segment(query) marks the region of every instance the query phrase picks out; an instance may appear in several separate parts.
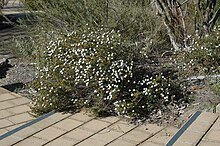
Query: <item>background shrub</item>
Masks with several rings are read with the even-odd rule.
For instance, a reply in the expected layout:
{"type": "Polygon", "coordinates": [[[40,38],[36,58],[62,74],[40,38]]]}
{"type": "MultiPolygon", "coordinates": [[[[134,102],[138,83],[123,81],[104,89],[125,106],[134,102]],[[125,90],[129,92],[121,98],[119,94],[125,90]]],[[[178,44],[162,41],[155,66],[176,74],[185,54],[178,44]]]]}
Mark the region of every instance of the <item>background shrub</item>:
{"type": "Polygon", "coordinates": [[[169,47],[169,43],[168,38],[165,32],[165,28],[163,27],[163,23],[161,18],[155,15],[155,10],[151,5],[150,0],[145,0],[141,1],[137,0],[129,1],[131,0],[120,0],[122,1],[114,0],[80,0],[76,1],[70,0],[34,0],[36,1],[29,0],[26,4],[33,13],[37,18],[38,22],[37,27],[43,28],[49,31],[55,29],[66,31],[72,30],[83,29],[101,27],[109,29],[119,30],[123,38],[127,40],[127,45],[137,45],[140,47],[146,46],[154,50],[161,50],[169,47]],[[146,43],[146,42],[152,41],[151,45],[146,43]],[[36,13],[35,10],[38,10],[39,13],[36,13]]]}
{"type": "Polygon", "coordinates": [[[218,74],[220,70],[219,68],[220,64],[220,39],[219,35],[220,31],[219,27],[216,27],[210,35],[202,37],[193,36],[189,38],[189,42],[192,43],[187,47],[182,49],[175,52],[177,54],[176,59],[177,57],[176,64],[179,65],[179,69],[184,73],[185,71],[185,75],[191,76],[196,75],[207,75],[218,74]]]}
{"type": "Polygon", "coordinates": [[[212,91],[218,96],[220,95],[220,81],[219,80],[211,86],[212,91]]]}

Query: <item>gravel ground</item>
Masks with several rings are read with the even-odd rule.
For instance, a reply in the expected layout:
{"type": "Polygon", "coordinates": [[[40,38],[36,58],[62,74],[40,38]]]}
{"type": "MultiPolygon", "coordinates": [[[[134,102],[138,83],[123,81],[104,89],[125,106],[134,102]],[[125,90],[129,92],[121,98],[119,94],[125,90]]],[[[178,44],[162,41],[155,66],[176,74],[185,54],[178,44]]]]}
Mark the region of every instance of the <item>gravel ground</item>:
{"type": "MultiPolygon", "coordinates": [[[[16,36],[21,35],[25,35],[22,30],[18,27],[14,27],[6,25],[0,24],[0,60],[4,58],[8,60],[11,67],[7,68],[6,76],[5,77],[0,79],[0,86],[4,87],[10,90],[11,91],[22,93],[24,93],[28,92],[27,90],[23,88],[25,84],[33,80],[35,76],[35,70],[33,65],[29,60],[25,60],[17,57],[11,52],[11,42],[13,37],[16,36]]],[[[3,72],[3,70],[0,71],[1,72],[3,72]]]]}
{"type": "Polygon", "coordinates": [[[5,78],[0,79],[0,86],[16,85],[17,84],[18,88],[20,83],[20,85],[24,85],[29,82],[33,80],[35,76],[35,70],[33,65],[27,61],[26,60],[22,60],[17,58],[12,58],[14,59],[9,59],[9,64],[13,66],[9,68],[7,72],[7,74],[5,78]]]}

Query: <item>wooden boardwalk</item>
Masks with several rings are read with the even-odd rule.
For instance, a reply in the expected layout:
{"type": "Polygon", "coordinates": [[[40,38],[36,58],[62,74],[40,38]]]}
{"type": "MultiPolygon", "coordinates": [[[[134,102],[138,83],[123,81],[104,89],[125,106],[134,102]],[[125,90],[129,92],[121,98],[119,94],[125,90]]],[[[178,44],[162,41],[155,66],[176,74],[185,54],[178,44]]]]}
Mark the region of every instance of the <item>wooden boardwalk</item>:
{"type": "Polygon", "coordinates": [[[174,146],[198,146],[196,145],[203,146],[220,146],[220,121],[219,114],[197,111],[185,124],[176,134],[169,142],[167,145],[169,146],[173,145],[174,146]]]}
{"type": "MultiPolygon", "coordinates": [[[[30,100],[27,99],[8,91],[2,88],[0,88],[0,135],[1,135],[7,132],[20,126],[21,125],[30,121],[34,118],[27,113],[30,111],[29,104],[30,100]]],[[[0,144],[1,146],[1,141],[0,144]]]]}
{"type": "Polygon", "coordinates": [[[5,20],[5,18],[1,16],[2,15],[6,16],[10,21],[15,22],[17,21],[19,17],[23,17],[30,11],[28,11],[24,9],[24,5],[22,4],[20,0],[6,0],[8,1],[7,5],[4,5],[3,8],[0,9],[0,23],[2,23],[2,21],[5,23],[12,23],[7,21],[9,20],[5,20]]]}
{"type": "Polygon", "coordinates": [[[37,146],[45,145],[50,146],[60,146],[61,144],[65,146],[76,145],[82,146],[85,145],[99,146],[107,145],[112,146],[123,145],[127,146],[140,145],[156,145],[160,146],[165,145],[170,138],[176,133],[178,129],[174,127],[161,127],[156,125],[156,124],[138,125],[129,124],[128,122],[123,119],[116,117],[98,118],[86,115],[85,113],[78,113],[74,114],[66,113],[67,114],[59,113],[54,113],[52,112],[47,114],[42,117],[34,119],[33,117],[28,114],[30,110],[28,106],[29,100],[1,88],[0,89],[0,117],[0,146],[8,146],[12,145],[19,146],[28,146],[32,145],[37,146]]]}
{"type": "MultiPolygon", "coordinates": [[[[66,113],[59,113],[51,112],[41,117],[35,118],[28,114],[30,110],[29,105],[29,100],[23,97],[19,96],[0,87],[0,146],[28,146],[32,145],[37,146],[76,146],[74,145],[81,146],[132,146],[165,146],[169,142],[178,131],[179,129],[172,127],[161,127],[154,124],[149,124],[137,125],[129,124],[126,120],[116,117],[99,118],[88,115],[84,113],[78,113],[74,114],[66,113]]],[[[220,119],[218,114],[201,112],[194,120],[176,140],[172,145],[177,146],[192,146],[196,145],[203,146],[220,146],[220,119]]]]}
{"type": "Polygon", "coordinates": [[[22,2],[19,0],[6,0],[8,1],[6,5],[4,5],[2,11],[7,10],[13,8],[11,9],[18,8],[22,8],[23,6],[22,2]]]}
{"type": "MultiPolygon", "coordinates": [[[[0,87],[0,146],[46,146],[89,146],[87,145],[94,146],[144,146],[190,146],[220,146],[220,119],[218,114],[203,112],[196,113],[180,130],[175,127],[161,127],[154,124],[147,124],[137,125],[129,124],[126,120],[116,117],[99,118],[88,115],[84,113],[78,113],[74,114],[66,113],[59,113],[51,112],[38,118],[34,118],[29,114],[30,110],[29,104],[30,100],[8,91],[0,87]]],[[[1,11],[5,14],[14,14],[20,11],[22,6],[18,0],[9,0],[9,4],[1,11]]],[[[0,35],[1,39],[4,39],[4,43],[6,43],[9,35],[0,35]]],[[[1,44],[0,46],[6,46],[6,44],[1,44]]],[[[16,28],[14,33],[17,33],[16,28]]],[[[6,29],[1,31],[7,31],[6,29]]]]}

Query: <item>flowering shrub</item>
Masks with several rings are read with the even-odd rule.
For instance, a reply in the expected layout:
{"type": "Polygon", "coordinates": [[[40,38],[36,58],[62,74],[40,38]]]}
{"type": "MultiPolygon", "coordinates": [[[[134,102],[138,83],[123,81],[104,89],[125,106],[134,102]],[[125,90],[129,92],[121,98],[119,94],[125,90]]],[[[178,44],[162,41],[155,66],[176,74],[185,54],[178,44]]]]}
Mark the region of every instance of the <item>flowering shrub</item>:
{"type": "Polygon", "coordinates": [[[44,113],[56,109],[64,110],[68,109],[75,110],[79,110],[84,107],[90,107],[93,111],[99,115],[108,114],[115,114],[136,117],[146,117],[149,112],[156,108],[179,99],[183,97],[183,92],[178,84],[167,75],[165,76],[162,72],[155,74],[146,69],[138,67],[138,62],[136,60],[141,60],[141,55],[137,58],[137,52],[126,46],[126,44],[122,40],[119,32],[113,31],[107,31],[102,28],[95,30],[88,29],[84,31],[73,32],[66,34],[60,34],[58,38],[50,42],[49,43],[43,55],[39,55],[45,59],[39,58],[38,73],[37,77],[33,84],[33,86],[37,92],[36,97],[33,98],[34,110],[39,113],[44,113]]]}
{"type": "Polygon", "coordinates": [[[203,37],[189,37],[189,39],[190,45],[187,47],[180,50],[176,50],[175,53],[177,54],[176,58],[175,63],[179,65],[179,69],[181,69],[189,76],[196,75],[200,75],[215,74],[220,72],[220,67],[219,69],[220,63],[220,36],[219,38],[220,31],[220,27],[216,27],[211,34],[203,37]]]}

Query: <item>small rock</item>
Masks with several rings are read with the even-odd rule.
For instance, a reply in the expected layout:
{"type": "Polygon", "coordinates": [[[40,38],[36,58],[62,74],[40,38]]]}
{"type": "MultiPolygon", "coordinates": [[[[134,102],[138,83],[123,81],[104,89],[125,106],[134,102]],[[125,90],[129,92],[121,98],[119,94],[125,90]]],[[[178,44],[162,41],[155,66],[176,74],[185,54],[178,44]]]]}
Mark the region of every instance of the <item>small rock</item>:
{"type": "Polygon", "coordinates": [[[193,103],[195,104],[191,104],[194,106],[197,106],[201,103],[193,103]]]}
{"type": "Polygon", "coordinates": [[[220,102],[216,107],[216,113],[220,113],[220,102]]]}
{"type": "Polygon", "coordinates": [[[180,110],[179,113],[179,114],[183,114],[184,112],[184,110],[180,110]]]}
{"type": "Polygon", "coordinates": [[[160,116],[162,115],[162,111],[160,110],[158,110],[157,115],[160,116]]]}
{"type": "Polygon", "coordinates": [[[8,59],[3,58],[1,59],[0,60],[0,68],[1,68],[5,67],[8,63],[9,62],[8,59]]]}
{"type": "Polygon", "coordinates": [[[179,110],[183,110],[187,107],[184,105],[183,106],[179,108],[179,110]]]}

